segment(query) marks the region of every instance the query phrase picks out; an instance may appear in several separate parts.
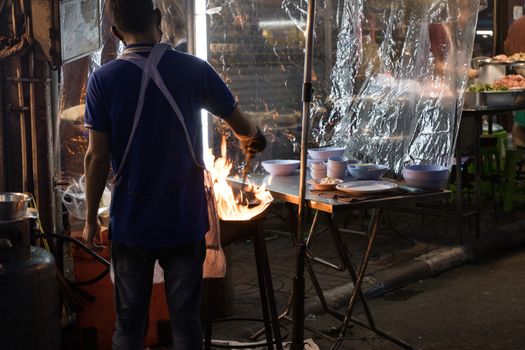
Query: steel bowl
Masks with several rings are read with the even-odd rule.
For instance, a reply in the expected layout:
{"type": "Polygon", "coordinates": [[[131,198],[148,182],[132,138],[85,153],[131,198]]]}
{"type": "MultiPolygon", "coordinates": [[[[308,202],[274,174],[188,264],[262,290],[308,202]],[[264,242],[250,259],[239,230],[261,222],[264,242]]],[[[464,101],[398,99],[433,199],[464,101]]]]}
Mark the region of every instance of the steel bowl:
{"type": "Polygon", "coordinates": [[[525,62],[517,62],[513,64],[512,67],[515,72],[520,75],[525,76],[525,62]]]}
{"type": "Polygon", "coordinates": [[[31,196],[23,193],[5,192],[7,193],[0,193],[0,221],[9,221],[18,220],[24,217],[27,211],[28,206],[31,196]]]}
{"type": "Polygon", "coordinates": [[[514,90],[508,90],[506,91],[491,91],[481,92],[485,97],[485,102],[487,106],[492,107],[502,107],[511,106],[515,104],[515,99],[518,91],[514,90]]]}
{"type": "Polygon", "coordinates": [[[487,57],[481,56],[483,57],[477,57],[472,59],[472,65],[474,69],[478,69],[483,65],[489,64],[492,62],[492,58],[491,57],[487,57]]]}

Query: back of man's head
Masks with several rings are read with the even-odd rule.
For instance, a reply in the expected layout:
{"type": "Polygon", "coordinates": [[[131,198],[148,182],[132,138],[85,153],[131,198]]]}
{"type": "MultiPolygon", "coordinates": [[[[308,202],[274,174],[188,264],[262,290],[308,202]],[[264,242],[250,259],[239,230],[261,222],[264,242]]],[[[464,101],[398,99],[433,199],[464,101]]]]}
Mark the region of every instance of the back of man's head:
{"type": "Polygon", "coordinates": [[[115,26],[121,31],[133,34],[143,33],[149,30],[155,20],[154,13],[154,5],[152,0],[108,0],[108,10],[115,26]]]}

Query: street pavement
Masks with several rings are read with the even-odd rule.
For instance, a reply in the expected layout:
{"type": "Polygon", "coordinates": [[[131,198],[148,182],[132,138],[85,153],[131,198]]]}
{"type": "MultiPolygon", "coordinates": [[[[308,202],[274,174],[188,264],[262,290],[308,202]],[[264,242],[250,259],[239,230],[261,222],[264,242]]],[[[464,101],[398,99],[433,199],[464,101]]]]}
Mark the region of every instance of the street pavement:
{"type": "MultiPolygon", "coordinates": [[[[468,264],[434,278],[414,283],[378,299],[369,300],[369,304],[376,318],[377,325],[409,343],[416,349],[433,350],[453,349],[458,350],[516,350],[525,349],[525,248],[482,261],[468,264]]],[[[377,350],[398,349],[400,348],[366,331],[353,327],[349,337],[357,339],[344,342],[344,349],[364,349],[377,350]]],[[[326,315],[307,324],[322,324],[321,329],[337,325],[326,315]]],[[[321,348],[329,348],[329,343],[317,341],[321,348]]],[[[359,311],[356,316],[363,315],[359,311]]]]}
{"type": "MultiPolygon", "coordinates": [[[[406,341],[417,349],[525,349],[525,247],[516,247],[516,251],[506,251],[484,260],[471,262],[435,277],[407,285],[381,297],[368,300],[379,327],[406,341]]],[[[370,264],[364,286],[378,273],[388,273],[389,269],[411,261],[418,256],[440,248],[455,246],[455,225],[448,217],[427,215],[423,221],[420,214],[392,213],[390,218],[383,223],[370,264]]],[[[279,311],[284,310],[290,294],[295,262],[293,245],[285,223],[286,214],[275,210],[265,224],[268,239],[267,244],[275,292],[279,311]]],[[[234,244],[228,247],[229,272],[233,285],[233,306],[228,316],[260,317],[259,300],[252,245],[247,242],[234,244]]],[[[347,334],[347,339],[339,349],[398,349],[400,348],[359,327],[353,326],[347,334]]],[[[260,328],[260,324],[243,322],[218,324],[214,329],[213,338],[245,341],[252,332],[260,328]]],[[[331,336],[337,335],[340,323],[330,316],[321,314],[308,314],[305,321],[306,327],[331,336]]],[[[348,272],[338,272],[319,265],[313,265],[324,290],[336,288],[349,282],[348,272]]],[[[337,263],[337,256],[323,224],[312,240],[312,252],[337,263]]],[[[518,221],[524,217],[519,213],[501,217],[497,224],[490,215],[484,215],[482,225],[483,231],[482,238],[498,238],[495,227],[518,221]]],[[[342,237],[352,253],[353,260],[358,261],[364,250],[367,240],[359,235],[345,233],[342,237]]],[[[363,230],[367,220],[356,213],[351,217],[336,218],[339,227],[343,227],[345,221],[351,222],[348,228],[354,230],[363,230]]],[[[314,339],[321,349],[329,349],[331,343],[306,330],[306,337],[314,339]]],[[[307,275],[306,282],[306,300],[315,296],[315,291],[307,275]]],[[[469,222],[465,222],[466,240],[472,242],[476,241],[472,231],[468,231],[469,222]]],[[[363,319],[361,307],[355,309],[355,315],[363,319]]],[[[290,325],[283,321],[290,332],[290,325]]]]}

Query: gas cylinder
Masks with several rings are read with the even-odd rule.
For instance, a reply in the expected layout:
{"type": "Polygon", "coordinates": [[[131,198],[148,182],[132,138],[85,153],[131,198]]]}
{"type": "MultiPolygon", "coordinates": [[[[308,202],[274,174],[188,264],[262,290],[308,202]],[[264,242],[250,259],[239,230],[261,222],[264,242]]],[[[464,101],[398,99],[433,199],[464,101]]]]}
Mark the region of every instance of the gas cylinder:
{"type": "Polygon", "coordinates": [[[0,225],[0,349],[5,350],[60,350],[61,338],[59,314],[58,290],[55,261],[53,255],[40,247],[20,245],[20,242],[28,242],[28,239],[20,239],[21,236],[29,235],[29,223],[22,221],[8,225],[0,225]]]}

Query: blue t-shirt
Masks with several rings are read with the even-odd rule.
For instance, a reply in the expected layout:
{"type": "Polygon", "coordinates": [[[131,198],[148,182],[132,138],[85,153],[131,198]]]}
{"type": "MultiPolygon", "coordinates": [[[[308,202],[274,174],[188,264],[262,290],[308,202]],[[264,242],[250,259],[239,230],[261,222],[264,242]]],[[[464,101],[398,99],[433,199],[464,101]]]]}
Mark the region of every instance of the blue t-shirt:
{"type": "MultiPolygon", "coordinates": [[[[208,229],[207,206],[203,183],[203,170],[195,165],[190,153],[179,121],[165,97],[151,79],[146,90],[144,107],[139,125],[121,175],[120,185],[114,189],[111,206],[111,240],[121,244],[143,247],[176,246],[194,243],[202,239],[208,229]]],[[[129,139],[139,95],[142,71],[133,63],[122,60],[115,60],[104,65],[90,76],[86,99],[85,126],[94,130],[109,133],[113,172],[118,170],[129,139]]],[[[201,109],[205,109],[217,116],[224,118],[232,113],[236,104],[233,95],[215,71],[208,63],[193,56],[168,49],[158,64],[158,68],[166,86],[173,96],[183,115],[197,157],[202,161],[201,109]]],[[[150,50],[146,48],[141,54],[146,58],[150,50]]],[[[139,45],[149,47],[154,45],[139,45]]]]}

